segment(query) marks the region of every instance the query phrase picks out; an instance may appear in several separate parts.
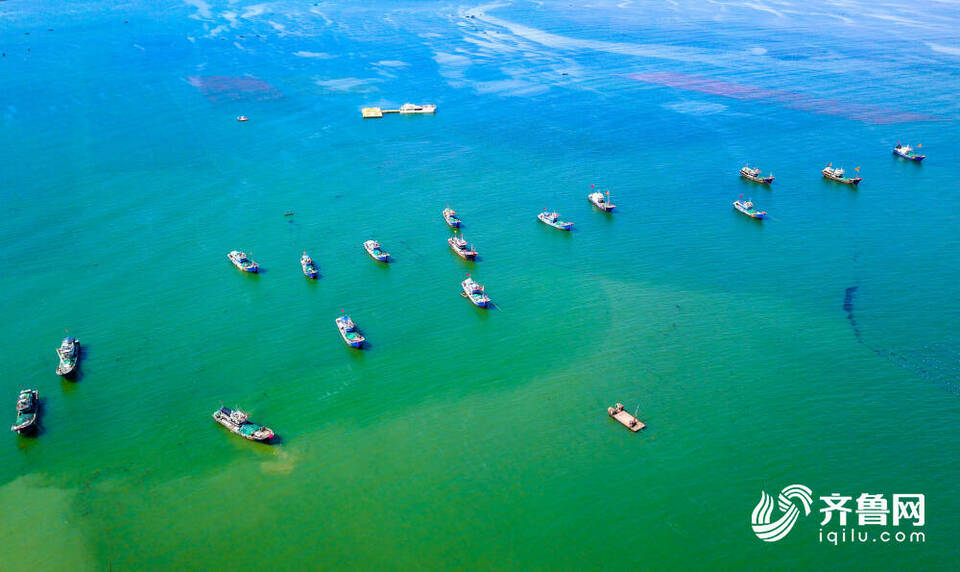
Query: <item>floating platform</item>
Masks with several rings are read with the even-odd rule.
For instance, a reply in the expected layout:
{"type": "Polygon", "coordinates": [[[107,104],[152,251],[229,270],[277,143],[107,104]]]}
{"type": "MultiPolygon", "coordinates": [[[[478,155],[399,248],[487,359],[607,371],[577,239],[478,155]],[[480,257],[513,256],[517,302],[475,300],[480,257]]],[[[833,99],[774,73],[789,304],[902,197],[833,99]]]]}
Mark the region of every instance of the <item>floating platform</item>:
{"type": "MultiPolygon", "coordinates": [[[[382,118],[384,112],[381,108],[377,107],[366,107],[361,109],[363,118],[382,118]]],[[[394,111],[386,111],[389,112],[399,112],[399,110],[394,111]]]]}
{"type": "Polygon", "coordinates": [[[645,428],[645,424],[635,417],[624,410],[623,404],[617,403],[615,407],[608,407],[608,413],[611,417],[619,422],[632,431],[636,432],[645,428]]]}

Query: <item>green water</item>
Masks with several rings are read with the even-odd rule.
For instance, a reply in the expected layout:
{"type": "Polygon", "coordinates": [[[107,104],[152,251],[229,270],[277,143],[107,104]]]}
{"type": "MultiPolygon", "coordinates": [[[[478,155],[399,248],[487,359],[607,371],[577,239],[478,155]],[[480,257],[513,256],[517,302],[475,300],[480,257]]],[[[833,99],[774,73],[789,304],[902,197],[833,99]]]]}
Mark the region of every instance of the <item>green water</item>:
{"type": "MultiPolygon", "coordinates": [[[[12,406],[20,387],[40,389],[42,430],[33,439],[9,434],[0,450],[0,570],[208,570],[226,565],[260,569],[599,569],[616,565],[659,569],[852,567],[946,569],[957,560],[958,390],[958,177],[952,84],[875,92],[868,74],[838,95],[833,82],[803,83],[792,64],[766,65],[750,81],[943,116],[941,121],[882,125],[776,105],[641,85],[625,74],[667,64],[615,50],[597,52],[479,21],[463,26],[456,8],[426,3],[366,7],[214,5],[210,16],[190,5],[128,6],[112,12],[93,2],[63,14],[6,6],[3,137],[0,315],[4,318],[0,386],[12,406]],[[793,483],[807,484],[815,494],[926,493],[926,543],[831,546],[817,541],[819,512],[804,518],[782,542],[763,544],[749,526],[758,498],[793,483]],[[221,404],[242,409],[280,436],[272,446],[248,442],[219,427],[209,416],[221,404]],[[284,95],[275,98],[230,87],[222,98],[204,96],[185,77],[247,75],[264,80],[284,95]],[[55,349],[67,330],[85,347],[76,381],[57,378],[55,349]],[[438,103],[436,116],[360,120],[359,106],[438,103]],[[441,210],[455,207],[479,261],[466,262],[450,251],[441,210]],[[858,192],[820,180],[819,170],[830,160],[862,168],[858,192]],[[369,343],[363,351],[346,348],[333,321],[343,310],[353,318],[369,343]],[[932,156],[920,166],[893,159],[888,149],[908,135],[932,156]],[[482,311],[459,294],[467,273],[483,285],[496,307],[482,311]],[[618,400],[648,424],[634,435],[605,415],[618,400]],[[736,178],[746,160],[777,176],[769,190],[736,178]],[[245,250],[264,270],[259,276],[240,273],[225,257],[233,249],[245,250]],[[763,223],[741,216],[730,205],[741,194],[771,214],[763,223]],[[600,213],[586,201],[592,185],[610,190],[616,213],[600,213]],[[569,234],[535,220],[544,207],[577,224],[569,234]],[[366,239],[380,240],[392,263],[379,265],[362,248],[366,239]],[[321,278],[307,281],[298,263],[303,250],[314,258],[321,278]]],[[[638,9],[604,6],[606,17],[520,3],[487,12],[566,37],[691,46],[711,36],[711,18],[693,10],[688,23],[649,23],[638,9]]],[[[937,76],[952,64],[940,51],[923,70],[897,69],[887,48],[817,32],[816,17],[804,15],[800,35],[830,51],[813,63],[937,76]]],[[[763,41],[767,24],[737,12],[710,50],[753,43],[807,45],[794,35],[763,41]]],[[[680,66],[687,73],[730,73],[694,59],[680,66]]]]}

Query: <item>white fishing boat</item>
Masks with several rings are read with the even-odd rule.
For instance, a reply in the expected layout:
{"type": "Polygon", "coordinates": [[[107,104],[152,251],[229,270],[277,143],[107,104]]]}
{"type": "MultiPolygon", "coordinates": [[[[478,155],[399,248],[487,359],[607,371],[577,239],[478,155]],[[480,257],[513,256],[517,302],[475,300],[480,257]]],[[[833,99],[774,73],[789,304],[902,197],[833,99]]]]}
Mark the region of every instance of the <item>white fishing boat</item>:
{"type": "Polygon", "coordinates": [[[598,191],[589,194],[588,199],[594,206],[606,212],[612,212],[616,206],[616,205],[610,202],[609,191],[603,192],[598,191]]]}
{"type": "Polygon", "coordinates": [[[390,254],[384,250],[383,250],[379,242],[374,240],[369,240],[364,242],[364,247],[370,256],[376,260],[382,262],[388,262],[390,254]]]}
{"type": "Polygon", "coordinates": [[[475,306],[482,308],[487,308],[490,303],[490,298],[485,294],[484,287],[476,282],[468,276],[461,284],[464,296],[468,298],[475,306]]]}
{"type": "Polygon", "coordinates": [[[831,163],[822,170],[823,177],[836,182],[853,186],[857,186],[862,181],[861,177],[850,178],[845,176],[845,172],[843,168],[833,168],[831,163]]]}
{"type": "Polygon", "coordinates": [[[757,209],[752,201],[743,201],[743,199],[733,202],[733,206],[740,212],[754,219],[762,219],[768,214],[764,211],[761,211],[757,209]]]}
{"type": "Polygon", "coordinates": [[[455,235],[448,238],[448,243],[453,251],[459,256],[467,260],[474,260],[478,253],[462,236],[455,235]]]}
{"type": "Polygon", "coordinates": [[[361,348],[365,342],[365,338],[359,331],[352,319],[346,315],[337,317],[335,321],[342,338],[347,345],[354,348],[361,348]]]}
{"type": "Polygon", "coordinates": [[[80,345],[79,340],[72,336],[67,336],[56,351],[59,358],[59,363],[56,372],[58,375],[66,377],[75,373],[80,357],[80,345]]]}
{"type": "Polygon", "coordinates": [[[557,229],[565,231],[570,231],[574,224],[573,222],[564,221],[560,220],[560,215],[556,212],[547,212],[545,211],[538,214],[537,218],[542,222],[557,229]]]}
{"type": "Polygon", "coordinates": [[[235,267],[245,272],[258,273],[259,267],[257,263],[248,258],[247,254],[241,251],[232,251],[228,254],[228,258],[235,267]]]}
{"type": "Polygon", "coordinates": [[[761,175],[761,170],[758,168],[752,168],[748,165],[747,165],[740,169],[740,176],[749,180],[762,184],[769,184],[773,182],[774,178],[772,173],[765,177],[761,175]]]}

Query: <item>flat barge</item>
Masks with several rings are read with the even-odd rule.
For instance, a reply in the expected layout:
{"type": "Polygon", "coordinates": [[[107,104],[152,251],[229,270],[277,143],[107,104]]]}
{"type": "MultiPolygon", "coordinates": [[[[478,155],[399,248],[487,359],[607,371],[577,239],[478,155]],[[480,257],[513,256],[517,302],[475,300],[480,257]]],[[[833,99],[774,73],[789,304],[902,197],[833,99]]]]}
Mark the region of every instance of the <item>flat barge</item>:
{"type": "Polygon", "coordinates": [[[609,407],[607,409],[609,416],[616,420],[629,429],[634,432],[640,431],[646,427],[644,423],[634,416],[625,411],[622,403],[618,403],[613,407],[609,407]]]}

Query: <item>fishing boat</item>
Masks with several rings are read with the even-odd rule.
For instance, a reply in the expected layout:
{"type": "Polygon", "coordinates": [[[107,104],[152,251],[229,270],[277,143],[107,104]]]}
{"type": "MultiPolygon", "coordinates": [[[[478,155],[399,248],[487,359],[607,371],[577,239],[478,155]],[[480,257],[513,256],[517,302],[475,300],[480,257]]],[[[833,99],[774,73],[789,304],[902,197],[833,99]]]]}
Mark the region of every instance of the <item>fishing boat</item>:
{"type": "Polygon", "coordinates": [[[482,308],[487,308],[490,303],[490,298],[484,293],[484,287],[476,282],[468,276],[461,284],[464,296],[468,298],[475,306],[482,308]]]}
{"type": "Polygon", "coordinates": [[[445,221],[451,228],[459,228],[461,225],[461,221],[454,210],[448,207],[443,210],[442,214],[445,221]]]}
{"type": "Polygon", "coordinates": [[[574,224],[573,222],[569,222],[561,221],[557,212],[547,212],[545,211],[538,214],[537,217],[540,221],[559,230],[570,231],[574,224]]]}
{"type": "Polygon", "coordinates": [[[761,170],[758,168],[752,168],[748,165],[747,165],[740,169],[740,176],[754,182],[762,184],[768,184],[773,183],[774,177],[772,173],[765,177],[761,175],[761,170]]]}
{"type": "Polygon", "coordinates": [[[247,254],[241,251],[235,251],[228,252],[228,257],[232,264],[239,269],[245,272],[255,273],[259,273],[259,267],[257,263],[248,258],[247,254]]]}
{"type": "Polygon", "coordinates": [[[756,209],[754,203],[751,201],[736,200],[733,205],[736,209],[742,213],[754,219],[762,219],[768,214],[764,211],[760,211],[756,209]]]}
{"type": "Polygon", "coordinates": [[[249,118],[246,116],[242,115],[237,117],[237,121],[240,122],[244,122],[249,121],[249,118]]]}
{"type": "Polygon", "coordinates": [[[616,420],[632,431],[635,432],[645,428],[645,424],[638,419],[635,415],[632,415],[625,411],[622,403],[616,403],[615,407],[608,407],[607,411],[610,417],[616,420]]]}
{"type": "Polygon", "coordinates": [[[845,171],[841,168],[833,168],[830,164],[822,170],[823,177],[830,180],[854,186],[858,185],[862,181],[861,177],[850,178],[845,176],[845,171]]]}
{"type": "Polygon", "coordinates": [[[430,114],[435,113],[437,105],[418,105],[410,103],[404,103],[399,110],[399,114],[430,114]]]}
{"type": "Polygon", "coordinates": [[[269,440],[274,437],[274,432],[269,428],[249,421],[247,413],[237,410],[232,410],[226,407],[222,407],[213,413],[213,417],[217,422],[236,434],[246,439],[256,441],[264,442],[269,440]]]}
{"type": "Polygon", "coordinates": [[[17,413],[15,424],[10,429],[19,433],[23,433],[35,427],[39,408],[39,397],[38,390],[26,389],[28,390],[21,390],[19,396],[16,407],[17,413]]]}
{"type": "Polygon", "coordinates": [[[913,148],[908,145],[902,145],[898,143],[893,149],[893,154],[918,163],[922,161],[926,156],[918,153],[913,150],[913,148]]]}
{"type": "Polygon", "coordinates": [[[459,256],[467,260],[474,260],[478,254],[465,239],[460,236],[455,235],[448,238],[448,242],[452,250],[459,256]]]}
{"type": "Polygon", "coordinates": [[[606,195],[602,192],[597,192],[589,193],[588,199],[594,206],[606,212],[611,212],[617,206],[609,201],[609,191],[606,191],[606,195]]]}
{"type": "Polygon", "coordinates": [[[314,279],[318,277],[319,273],[317,267],[310,256],[304,251],[301,257],[300,261],[303,273],[306,277],[314,279]]]}
{"type": "Polygon", "coordinates": [[[59,363],[55,373],[64,377],[72,375],[76,370],[80,355],[80,344],[78,340],[72,336],[67,336],[56,351],[59,358],[59,363]]]}
{"type": "Polygon", "coordinates": [[[376,260],[382,262],[388,262],[389,257],[389,253],[383,250],[379,242],[373,240],[364,241],[364,247],[370,256],[376,260]]]}
{"type": "Polygon", "coordinates": [[[335,321],[341,336],[347,345],[354,348],[361,348],[365,341],[364,336],[360,333],[355,324],[349,316],[344,315],[337,318],[335,321]]]}

